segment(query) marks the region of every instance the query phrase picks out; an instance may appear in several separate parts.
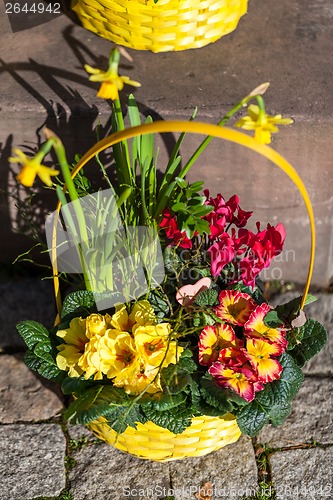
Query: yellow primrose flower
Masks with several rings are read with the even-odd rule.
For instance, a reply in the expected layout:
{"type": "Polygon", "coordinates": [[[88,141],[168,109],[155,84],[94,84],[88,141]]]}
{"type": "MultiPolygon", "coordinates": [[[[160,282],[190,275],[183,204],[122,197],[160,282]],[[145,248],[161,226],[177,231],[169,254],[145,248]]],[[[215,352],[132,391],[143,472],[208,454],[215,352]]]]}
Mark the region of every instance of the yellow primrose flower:
{"type": "Polygon", "coordinates": [[[90,339],[96,335],[103,336],[109,326],[110,316],[108,315],[103,316],[103,315],[95,313],[92,314],[86,318],[86,336],[90,339]]]}
{"type": "Polygon", "coordinates": [[[135,331],[134,335],[136,348],[142,360],[144,360],[145,364],[152,367],[165,367],[172,363],[176,363],[180,355],[183,351],[183,348],[177,345],[176,341],[170,341],[171,327],[170,323],[162,323],[157,325],[151,325],[139,326],[135,331]]]}
{"type": "Polygon", "coordinates": [[[126,393],[133,395],[138,395],[144,391],[151,394],[162,391],[162,388],[160,384],[160,377],[156,376],[159,368],[153,368],[145,367],[144,364],[140,363],[138,369],[134,374],[131,379],[122,381],[122,385],[118,385],[118,387],[123,387],[126,393]]]}
{"type": "Polygon", "coordinates": [[[17,176],[17,180],[23,185],[27,187],[32,187],[37,175],[41,180],[42,182],[48,186],[52,186],[52,182],[51,177],[59,174],[60,172],[51,168],[41,165],[41,156],[37,153],[33,158],[29,158],[19,149],[15,148],[13,151],[18,156],[14,157],[10,157],[8,161],[13,162],[24,165],[20,172],[17,176]]]}
{"type": "Polygon", "coordinates": [[[264,110],[260,110],[259,106],[252,104],[248,106],[248,115],[240,119],[235,125],[236,126],[244,129],[245,130],[254,130],[255,134],[254,138],[259,142],[263,144],[269,144],[271,141],[271,133],[277,133],[279,128],[275,125],[287,125],[293,123],[293,120],[289,118],[284,118],[280,115],[272,116],[266,114],[264,110]]]}
{"type": "Polygon", "coordinates": [[[95,336],[97,337],[93,337],[86,343],[84,352],[81,356],[78,362],[78,365],[82,370],[84,374],[84,378],[87,379],[94,375],[94,380],[100,380],[103,378],[103,374],[101,370],[101,361],[99,352],[99,348],[100,336],[95,336]]]}
{"type": "Polygon", "coordinates": [[[88,339],[85,334],[86,328],[86,320],[79,318],[73,318],[70,323],[69,328],[63,330],[59,330],[56,335],[64,340],[66,342],[56,347],[60,351],[56,358],[56,363],[60,370],[68,371],[68,375],[71,377],[78,377],[82,375],[83,371],[78,364],[79,360],[84,352],[85,346],[88,341],[88,339]]]}
{"type": "Polygon", "coordinates": [[[136,303],[133,307],[129,316],[130,323],[132,326],[132,331],[134,332],[138,326],[150,325],[154,325],[156,322],[156,318],[155,313],[153,308],[147,300],[141,300],[136,303]]]}
{"type": "Polygon", "coordinates": [[[115,384],[120,383],[121,384],[124,379],[131,379],[137,369],[139,361],[135,346],[134,340],[129,333],[110,329],[106,333],[100,340],[99,347],[99,351],[101,371],[109,378],[115,378],[114,382],[115,384]]]}
{"type": "Polygon", "coordinates": [[[116,305],[116,312],[111,316],[110,323],[113,328],[120,331],[128,331],[130,328],[129,322],[129,318],[126,306],[123,304],[118,304],[120,305],[116,305]]]}
{"type": "Polygon", "coordinates": [[[110,99],[115,100],[119,98],[119,93],[123,88],[125,84],[131,85],[135,87],[140,87],[141,85],[139,82],[131,80],[126,76],[120,76],[118,73],[119,51],[115,50],[111,52],[109,63],[109,67],[107,71],[104,71],[97,68],[94,68],[86,64],[84,67],[86,71],[92,75],[88,80],[95,82],[102,82],[97,96],[104,99],[110,99]]]}
{"type": "Polygon", "coordinates": [[[148,301],[144,300],[136,302],[131,311],[129,316],[125,305],[121,304],[116,306],[116,312],[112,316],[110,320],[111,326],[117,330],[125,332],[131,331],[135,331],[136,327],[142,325],[148,324],[152,324],[156,323],[156,317],[153,309],[148,301]]]}

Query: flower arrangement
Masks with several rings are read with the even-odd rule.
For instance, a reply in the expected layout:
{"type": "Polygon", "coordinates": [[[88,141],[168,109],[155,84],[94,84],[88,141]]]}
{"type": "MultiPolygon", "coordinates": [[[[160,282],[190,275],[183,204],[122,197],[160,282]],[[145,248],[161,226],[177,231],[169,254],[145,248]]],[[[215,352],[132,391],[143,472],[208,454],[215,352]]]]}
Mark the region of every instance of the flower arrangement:
{"type": "MultiPolygon", "coordinates": [[[[51,329],[30,320],[22,322],[16,327],[28,346],[25,360],[28,366],[43,376],[60,384],[64,393],[75,397],[64,414],[70,422],[92,425],[100,420],[118,435],[150,422],[176,435],[184,432],[195,418],[202,416],[235,421],[241,432],[254,437],[266,423],[281,425],[290,412],[292,400],[303,382],[302,366],[324,346],[327,333],[321,324],[305,317],[301,308],[315,298],[307,294],[275,308],[268,304],[258,281],[259,275],[283,249],[286,233],[281,223],[264,227],[257,221],[255,232],[246,227],[253,212],[244,210],[236,194],[226,201],[220,193],[213,197],[200,181],[189,184],[184,177],[212,138],[207,136],[191,157],[181,166],[180,148],[185,136],[181,134],[161,177],[157,176],[157,163],[153,135],[136,135],[130,144],[126,139],[112,145],[117,180],[110,179],[96,149],[70,168],[61,140],[49,130],[45,130],[47,141],[33,158],[27,158],[19,149],[10,161],[22,163],[23,167],[17,178],[28,189],[38,177],[58,194],[59,210],[51,219],[51,246],[59,316],[51,329]],[[61,305],[58,288],[59,272],[57,266],[65,240],[55,242],[55,232],[60,234],[64,226],[71,231],[76,263],[82,277],[77,290],[68,292],[61,305]],[[109,189],[93,193],[81,167],[89,157],[93,157],[109,189]],[[42,160],[53,147],[58,157],[57,170],[41,165],[42,160]],[[141,264],[144,274],[136,273],[141,264]]],[[[247,107],[248,114],[237,121],[236,126],[255,131],[255,140],[267,144],[279,124],[288,125],[292,120],[266,114],[263,95],[269,85],[263,84],[245,97],[224,116],[219,125],[223,127],[236,112],[247,107]]],[[[118,93],[126,83],[138,87],[139,83],[118,75],[119,51],[112,50],[107,72],[85,66],[91,80],[102,83],[98,96],[113,99],[112,132],[122,133],[125,127],[118,93]]],[[[128,112],[131,126],[139,126],[141,122],[134,96],[129,96],[128,112]]],[[[62,274],[70,279],[74,266],[65,267],[62,274]]]]}

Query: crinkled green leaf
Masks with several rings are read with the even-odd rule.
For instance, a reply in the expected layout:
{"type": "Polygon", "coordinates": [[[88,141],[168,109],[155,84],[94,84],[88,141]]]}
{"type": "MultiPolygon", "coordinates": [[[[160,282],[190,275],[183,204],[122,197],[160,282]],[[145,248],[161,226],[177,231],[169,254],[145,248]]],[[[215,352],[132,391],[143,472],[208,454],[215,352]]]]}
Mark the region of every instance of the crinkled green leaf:
{"type": "Polygon", "coordinates": [[[297,345],[290,351],[290,355],[292,356],[299,366],[303,367],[305,363],[319,352],[323,348],[327,341],[327,333],[323,325],[313,319],[309,319],[300,329],[300,333],[301,343],[297,345]]]}
{"type": "Polygon", "coordinates": [[[158,318],[163,319],[169,317],[170,312],[170,308],[168,303],[161,293],[158,289],[155,289],[150,292],[148,299],[150,303],[154,310],[155,314],[158,318]]]}
{"type": "Polygon", "coordinates": [[[166,428],[172,432],[176,434],[180,434],[191,424],[191,420],[193,416],[193,411],[190,405],[185,403],[176,407],[171,410],[161,411],[157,411],[151,408],[145,406],[143,409],[144,413],[149,420],[162,427],[166,428]]]}
{"type": "Polygon", "coordinates": [[[187,396],[183,391],[177,394],[171,395],[166,394],[162,392],[159,392],[155,394],[146,394],[140,399],[139,403],[145,407],[153,409],[159,411],[169,410],[181,404],[186,400],[187,396]]]}
{"type": "Polygon", "coordinates": [[[283,424],[288,416],[289,416],[292,410],[292,408],[291,403],[287,402],[285,404],[277,405],[279,406],[274,406],[270,409],[269,416],[269,422],[274,426],[279,426],[283,424]]]}
{"type": "Polygon", "coordinates": [[[110,405],[116,405],[121,406],[130,402],[129,398],[123,397],[117,389],[111,386],[101,386],[93,387],[89,389],[75,400],[69,407],[64,415],[67,420],[74,424],[77,423],[86,424],[101,416],[105,416],[111,410],[110,405]]]}
{"type": "Polygon", "coordinates": [[[264,390],[257,393],[255,400],[245,406],[237,415],[237,422],[242,432],[252,437],[256,435],[266,423],[272,422],[275,425],[280,425],[290,413],[290,403],[299,390],[304,379],[304,376],[301,370],[293,359],[289,354],[285,353],[278,359],[283,367],[280,379],[270,383],[266,384],[264,390]]]}
{"type": "Polygon", "coordinates": [[[24,357],[24,361],[27,367],[32,370],[37,372],[39,367],[41,363],[41,361],[31,350],[27,350],[24,357]]]}
{"type": "Polygon", "coordinates": [[[219,292],[218,290],[214,288],[209,288],[211,289],[201,291],[195,298],[195,304],[201,307],[210,307],[218,304],[218,298],[219,292]]]}
{"type": "Polygon", "coordinates": [[[47,329],[41,324],[35,321],[30,320],[24,321],[17,324],[16,328],[30,350],[32,350],[37,343],[40,342],[47,341],[49,338],[49,333],[47,329]]]}
{"type": "Polygon", "coordinates": [[[128,426],[135,428],[137,427],[137,423],[146,423],[147,419],[140,410],[140,407],[136,404],[129,406],[115,406],[111,405],[109,412],[104,415],[106,419],[109,426],[118,433],[122,433],[126,430],[128,426]]]}
{"type": "Polygon", "coordinates": [[[268,412],[266,408],[262,407],[260,403],[256,399],[249,404],[245,406],[237,416],[237,423],[242,433],[250,436],[251,437],[255,436],[263,427],[268,421],[268,412]]]}
{"type": "Polygon", "coordinates": [[[232,404],[228,401],[227,396],[226,390],[222,388],[217,385],[214,379],[207,378],[203,377],[200,381],[200,392],[207,404],[217,408],[222,415],[232,410],[232,404]]]}
{"type": "Polygon", "coordinates": [[[83,309],[95,308],[95,301],[94,296],[92,292],[87,290],[80,290],[71,293],[65,297],[61,314],[61,318],[64,318],[67,314],[75,313],[83,309]]]}
{"type": "Polygon", "coordinates": [[[67,374],[63,371],[59,370],[59,369],[56,364],[53,364],[46,362],[41,361],[41,363],[37,370],[38,373],[43,377],[58,383],[61,383],[64,378],[67,374]]]}

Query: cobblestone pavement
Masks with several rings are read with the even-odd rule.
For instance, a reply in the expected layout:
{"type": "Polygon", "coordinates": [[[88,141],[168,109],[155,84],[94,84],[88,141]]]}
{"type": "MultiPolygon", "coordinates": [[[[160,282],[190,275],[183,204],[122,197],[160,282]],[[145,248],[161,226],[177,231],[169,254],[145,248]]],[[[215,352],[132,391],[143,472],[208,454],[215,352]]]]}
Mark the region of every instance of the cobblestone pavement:
{"type": "MultiPolygon", "coordinates": [[[[2,325],[0,340],[0,391],[1,397],[0,420],[0,500],[34,500],[38,499],[79,500],[136,500],[173,498],[177,500],[194,499],[198,487],[205,482],[213,482],[215,491],[214,499],[285,499],[314,500],[333,497],[332,463],[333,459],[332,415],[332,365],[333,295],[320,294],[317,302],[308,306],[308,314],[324,323],[331,334],[329,344],[306,368],[306,379],[293,404],[293,412],[281,428],[265,427],[257,438],[252,440],[244,436],[236,443],[204,457],[163,464],[140,460],[114,449],[98,440],[84,427],[67,425],[61,417],[65,402],[57,387],[44,381],[26,368],[23,362],[22,346],[16,336],[10,315],[8,326],[2,325]]],[[[47,286],[33,291],[43,313],[39,319],[49,320],[51,293],[47,286]]],[[[30,306],[21,302],[14,313],[17,320],[31,317],[30,306]]],[[[279,302],[285,302],[284,297],[279,297],[279,302]]]]}

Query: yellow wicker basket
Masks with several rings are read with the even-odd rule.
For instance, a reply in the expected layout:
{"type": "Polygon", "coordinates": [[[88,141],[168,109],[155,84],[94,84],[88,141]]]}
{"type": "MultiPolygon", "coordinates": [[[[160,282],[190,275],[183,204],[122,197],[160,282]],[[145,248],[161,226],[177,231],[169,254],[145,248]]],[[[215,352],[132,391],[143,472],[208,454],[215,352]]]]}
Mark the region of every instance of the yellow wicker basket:
{"type": "Polygon", "coordinates": [[[202,47],[235,30],[241,17],[246,13],[248,0],[160,0],[156,3],[152,0],[72,0],[72,8],[76,13],[85,28],[117,44],[140,50],[149,50],[154,52],[173,51],[202,47]]]}
{"type": "MultiPolygon", "coordinates": [[[[192,423],[182,434],[175,434],[150,422],[144,424],[138,423],[136,429],[128,427],[124,433],[118,435],[107,425],[106,420],[102,417],[88,425],[89,429],[98,437],[114,447],[141,458],[162,462],[192,457],[202,456],[238,440],[241,434],[234,415],[227,414],[222,417],[201,416],[192,419],[192,423]]],[[[204,123],[176,121],[161,121],[130,128],[113,134],[100,141],[81,158],[72,173],[73,178],[95,155],[120,142],[141,135],[156,133],[185,132],[211,136],[233,142],[253,150],[265,157],[287,174],[299,190],[305,203],[310,222],[311,240],[311,246],[308,273],[301,304],[302,309],[309,290],[313,270],[315,249],[315,227],[312,206],[306,189],[301,179],[293,167],[281,156],[269,147],[259,143],[252,138],[238,131],[204,123]]],[[[54,234],[53,243],[53,269],[55,294],[58,312],[62,311],[57,264],[55,257],[56,241],[56,234],[54,234]]],[[[57,206],[58,211],[61,206],[60,201],[57,206]]]]}

